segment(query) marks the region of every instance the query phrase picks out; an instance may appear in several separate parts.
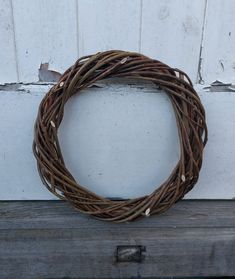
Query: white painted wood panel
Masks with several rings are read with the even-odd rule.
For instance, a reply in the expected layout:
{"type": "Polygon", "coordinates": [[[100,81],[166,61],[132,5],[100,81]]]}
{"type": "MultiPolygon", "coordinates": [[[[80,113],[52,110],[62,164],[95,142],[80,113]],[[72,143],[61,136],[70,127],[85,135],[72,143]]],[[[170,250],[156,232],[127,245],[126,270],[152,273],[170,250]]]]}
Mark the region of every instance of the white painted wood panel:
{"type": "MultiPolygon", "coordinates": [[[[199,80],[207,85],[217,79],[229,83],[235,83],[235,6],[233,0],[200,0],[196,1],[178,0],[117,0],[113,1],[103,0],[33,0],[0,0],[0,83],[33,82],[38,81],[38,70],[41,63],[49,62],[49,68],[62,72],[80,56],[108,49],[121,49],[141,52],[187,72],[194,83],[199,80]],[[200,79],[198,75],[198,65],[200,72],[200,79]]],[[[69,102],[67,109],[72,111],[66,115],[61,129],[61,141],[66,163],[80,183],[105,196],[137,196],[150,192],[167,177],[178,156],[177,137],[171,108],[164,94],[152,94],[152,89],[132,86],[126,87],[116,84],[100,90],[95,89],[74,99],[75,103],[69,102]]],[[[33,124],[40,101],[48,87],[26,86],[23,91],[16,90],[17,85],[9,91],[0,91],[0,199],[49,199],[54,198],[42,185],[37,173],[31,146],[33,134],[33,124]]],[[[200,95],[206,107],[209,130],[209,141],[205,151],[205,158],[198,185],[185,198],[235,198],[235,171],[235,146],[233,142],[235,135],[235,94],[227,92],[205,92],[201,90],[200,95]]]]}
{"type": "MultiPolygon", "coordinates": [[[[178,143],[175,124],[170,105],[166,96],[160,93],[153,94],[154,89],[134,85],[128,86],[114,84],[101,89],[91,89],[72,99],[66,106],[65,117],[60,130],[60,141],[66,163],[70,170],[80,183],[105,196],[123,197],[140,195],[151,191],[164,179],[168,176],[178,156],[178,143]]],[[[55,199],[42,184],[37,173],[36,162],[32,153],[33,127],[39,104],[49,86],[26,86],[18,89],[25,91],[0,91],[0,175],[1,179],[0,188],[0,200],[37,199],[55,199]]],[[[209,131],[209,140],[205,150],[204,161],[199,182],[185,198],[230,199],[235,197],[235,174],[234,170],[235,160],[235,147],[234,143],[235,133],[235,94],[230,92],[209,92],[201,91],[200,95],[207,113],[207,120],[209,131]]]]}
{"type": "Polygon", "coordinates": [[[0,56],[0,83],[13,82],[18,82],[17,71],[17,63],[15,51],[14,27],[14,22],[12,14],[12,8],[10,0],[0,0],[0,56]]]}
{"type": "Polygon", "coordinates": [[[114,1],[100,0],[78,0],[78,19],[79,41],[79,56],[95,53],[101,51],[112,49],[117,49],[133,51],[139,51],[140,30],[141,0],[118,0],[114,1]]]}
{"type": "Polygon", "coordinates": [[[142,10],[142,21],[141,44],[141,52],[165,63],[173,67],[179,68],[187,73],[194,83],[196,82],[201,41],[203,25],[205,2],[204,0],[193,1],[183,0],[172,0],[168,1],[162,0],[158,1],[152,0],[144,0],[142,10]]]}
{"type": "Polygon", "coordinates": [[[76,60],[78,56],[89,54],[108,49],[121,49],[141,52],[187,72],[194,83],[199,81],[207,85],[217,79],[225,82],[234,83],[235,63],[234,59],[235,47],[235,21],[234,17],[235,7],[233,0],[200,0],[196,1],[178,0],[118,0],[114,1],[102,0],[63,0],[59,1],[51,0],[21,0],[0,0],[0,83],[11,82],[34,82],[38,80],[38,69],[41,63],[49,62],[49,68],[62,72],[76,60]],[[197,74],[200,68],[200,75],[197,74]]]}
{"type": "Polygon", "coordinates": [[[235,104],[235,96],[234,92],[200,92],[200,96],[206,110],[207,122],[209,133],[209,138],[205,149],[204,160],[199,181],[195,188],[188,194],[186,198],[208,199],[222,199],[235,198],[235,173],[234,169],[235,165],[235,145],[234,141],[235,137],[235,112],[234,108],[235,104]]]}
{"type": "Polygon", "coordinates": [[[19,77],[20,81],[27,82],[38,81],[38,70],[41,63],[49,62],[49,68],[62,72],[67,69],[70,65],[74,63],[78,56],[77,36],[76,1],[72,0],[67,1],[65,0],[56,1],[52,0],[36,0],[32,1],[28,0],[13,0],[13,7],[15,26],[15,30],[17,53],[17,57],[19,68],[19,77]]]}
{"type": "Polygon", "coordinates": [[[206,84],[211,83],[218,79],[219,80],[224,82],[235,83],[235,15],[235,4],[234,0],[228,0],[224,1],[220,0],[208,0],[208,3],[206,11],[206,17],[204,31],[204,36],[202,48],[202,60],[201,69],[202,81],[206,84]]]}

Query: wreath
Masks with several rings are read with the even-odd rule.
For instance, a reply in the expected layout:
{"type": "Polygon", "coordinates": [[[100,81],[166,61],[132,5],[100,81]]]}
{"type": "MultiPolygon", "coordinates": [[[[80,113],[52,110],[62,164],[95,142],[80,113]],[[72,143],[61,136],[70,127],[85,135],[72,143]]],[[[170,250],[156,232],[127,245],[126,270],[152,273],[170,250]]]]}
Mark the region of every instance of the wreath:
{"type": "Polygon", "coordinates": [[[171,67],[159,61],[137,53],[115,50],[111,50],[83,57],[77,60],[74,65],[67,69],[58,82],[50,89],[41,102],[39,108],[34,131],[33,151],[37,161],[38,171],[43,182],[50,191],[58,197],[68,201],[81,212],[92,215],[96,218],[107,221],[120,222],[131,221],[146,216],[163,213],[193,188],[199,177],[199,172],[202,164],[203,150],[207,141],[207,128],[205,120],[205,112],[199,97],[195,90],[189,77],[182,71],[171,67]],[[99,80],[119,77],[132,78],[146,81],[150,81],[166,92],[170,99],[175,113],[180,145],[180,157],[178,162],[167,180],[149,195],[131,199],[115,200],[102,197],[84,187],[77,182],[66,167],[61,150],[57,133],[58,129],[63,118],[64,107],[69,98],[78,92],[92,85],[99,80]]]}

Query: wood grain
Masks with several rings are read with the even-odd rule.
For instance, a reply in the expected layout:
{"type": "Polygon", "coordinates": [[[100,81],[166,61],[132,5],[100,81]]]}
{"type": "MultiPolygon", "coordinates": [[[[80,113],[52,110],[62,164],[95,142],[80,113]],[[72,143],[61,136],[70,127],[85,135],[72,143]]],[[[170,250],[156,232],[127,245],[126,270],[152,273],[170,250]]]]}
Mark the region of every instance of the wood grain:
{"type": "Polygon", "coordinates": [[[132,51],[139,51],[139,44],[141,5],[141,0],[136,0],[128,1],[124,0],[114,1],[111,2],[103,0],[78,0],[78,32],[79,36],[78,40],[79,44],[79,56],[91,54],[101,51],[113,49],[118,49],[132,51]]]}
{"type": "Polygon", "coordinates": [[[63,0],[56,2],[52,0],[34,1],[24,0],[22,1],[13,1],[13,12],[15,24],[15,31],[17,50],[17,59],[19,67],[19,78],[21,82],[27,82],[38,81],[38,70],[41,63],[49,63],[49,69],[55,70],[61,72],[65,71],[78,57],[77,37],[76,16],[76,5],[74,0],[68,1],[63,0]]]}
{"type": "Polygon", "coordinates": [[[35,0],[34,2],[27,0],[20,1],[0,0],[0,45],[1,49],[0,56],[1,65],[0,72],[0,83],[9,82],[30,82],[38,80],[38,69],[41,63],[49,62],[50,68],[59,71],[63,71],[74,62],[78,56],[90,54],[94,52],[110,49],[119,49],[135,51],[139,51],[145,54],[186,71],[195,83],[202,83],[209,84],[217,79],[231,83],[235,83],[234,74],[234,12],[235,8],[233,0],[200,0],[196,1],[178,0],[160,1],[148,0],[122,0],[109,2],[104,0],[76,0],[56,2],[52,0],[43,1],[35,0]]]}
{"type": "Polygon", "coordinates": [[[223,1],[219,0],[208,0],[206,11],[206,17],[204,29],[204,34],[202,46],[201,67],[202,82],[206,84],[214,82],[217,79],[224,82],[233,83],[234,85],[235,79],[235,61],[234,57],[235,47],[235,16],[234,18],[235,8],[234,1],[232,0],[223,1]]]}
{"type": "Polygon", "coordinates": [[[11,82],[18,82],[17,70],[17,66],[16,53],[15,44],[14,21],[12,11],[12,6],[10,0],[0,0],[0,39],[1,37],[0,44],[0,83],[11,82]]]}
{"type": "Polygon", "coordinates": [[[80,214],[74,210],[66,203],[61,201],[27,202],[21,201],[17,202],[0,202],[0,279],[23,278],[123,278],[135,277],[148,278],[157,276],[161,277],[180,276],[230,276],[235,275],[235,201],[181,201],[162,216],[145,219],[139,222],[120,225],[100,222],[80,214]],[[117,263],[115,259],[115,253],[118,245],[141,245],[146,247],[143,263],[117,263]]]}
{"type": "Polygon", "coordinates": [[[201,40],[205,5],[205,0],[194,1],[180,0],[175,1],[172,0],[168,1],[162,0],[158,1],[150,0],[143,1],[142,15],[141,52],[163,62],[186,72],[194,83],[196,81],[201,40]]]}
{"type": "Polygon", "coordinates": [[[105,228],[117,228],[121,227],[128,228],[139,228],[143,227],[148,228],[203,228],[226,227],[230,227],[235,228],[235,200],[218,201],[214,200],[201,201],[193,200],[183,200],[176,204],[169,210],[163,214],[152,218],[148,218],[132,223],[126,223],[122,225],[97,221],[91,217],[80,214],[69,204],[67,202],[59,201],[0,201],[0,230],[31,229],[31,228],[38,229],[46,228],[49,229],[60,229],[69,228],[73,229],[86,228],[95,228],[100,227],[105,228]]]}

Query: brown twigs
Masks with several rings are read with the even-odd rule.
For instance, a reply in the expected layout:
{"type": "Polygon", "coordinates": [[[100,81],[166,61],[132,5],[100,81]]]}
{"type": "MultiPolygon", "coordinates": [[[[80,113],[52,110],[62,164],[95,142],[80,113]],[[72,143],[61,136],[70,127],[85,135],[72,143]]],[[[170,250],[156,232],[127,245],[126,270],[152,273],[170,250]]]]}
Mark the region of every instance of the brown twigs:
{"type": "Polygon", "coordinates": [[[57,84],[52,87],[43,99],[40,105],[35,125],[35,132],[33,146],[34,153],[37,160],[39,174],[43,182],[51,192],[60,198],[67,200],[75,206],[79,211],[103,220],[118,222],[131,221],[143,216],[147,216],[164,212],[191,190],[197,181],[202,163],[203,150],[207,140],[207,128],[205,120],[205,112],[200,100],[189,78],[184,72],[170,67],[158,61],[137,53],[114,50],[112,51],[100,52],[94,55],[86,56],[79,59],[62,76],[57,84]],[[100,196],[90,191],[77,183],[65,165],[57,136],[57,131],[63,118],[64,107],[68,99],[79,91],[92,85],[97,81],[113,77],[126,77],[150,81],[157,85],[169,95],[175,114],[180,142],[180,159],[168,179],[153,192],[146,196],[125,200],[111,200],[100,196]]]}

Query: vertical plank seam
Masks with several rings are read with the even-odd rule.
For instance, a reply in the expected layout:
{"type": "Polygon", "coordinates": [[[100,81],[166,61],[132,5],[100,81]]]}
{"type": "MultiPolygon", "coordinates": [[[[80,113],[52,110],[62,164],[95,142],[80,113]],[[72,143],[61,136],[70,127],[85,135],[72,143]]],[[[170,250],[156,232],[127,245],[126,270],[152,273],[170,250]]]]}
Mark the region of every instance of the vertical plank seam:
{"type": "Polygon", "coordinates": [[[203,19],[201,35],[200,45],[199,56],[198,65],[197,74],[196,83],[200,84],[204,84],[204,82],[202,74],[202,59],[203,61],[202,55],[203,45],[204,41],[205,29],[206,18],[207,14],[208,0],[205,0],[204,10],[203,19]]]}
{"type": "Polygon", "coordinates": [[[139,33],[139,46],[138,46],[140,54],[142,51],[142,15],[143,17],[142,13],[143,5],[143,0],[140,0],[140,18],[139,33]]]}
{"type": "Polygon", "coordinates": [[[80,54],[79,41],[79,22],[78,13],[79,15],[78,11],[79,7],[78,0],[75,0],[76,16],[76,35],[77,51],[77,57],[78,59],[80,54]]]}
{"type": "Polygon", "coordinates": [[[11,12],[11,17],[13,29],[13,36],[14,48],[15,64],[16,68],[17,82],[20,82],[19,73],[18,55],[17,48],[16,40],[15,29],[15,22],[14,18],[13,5],[12,0],[10,0],[11,12]]]}

